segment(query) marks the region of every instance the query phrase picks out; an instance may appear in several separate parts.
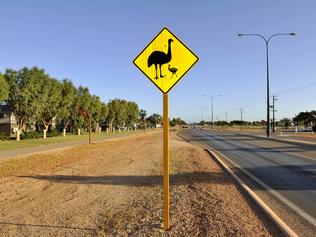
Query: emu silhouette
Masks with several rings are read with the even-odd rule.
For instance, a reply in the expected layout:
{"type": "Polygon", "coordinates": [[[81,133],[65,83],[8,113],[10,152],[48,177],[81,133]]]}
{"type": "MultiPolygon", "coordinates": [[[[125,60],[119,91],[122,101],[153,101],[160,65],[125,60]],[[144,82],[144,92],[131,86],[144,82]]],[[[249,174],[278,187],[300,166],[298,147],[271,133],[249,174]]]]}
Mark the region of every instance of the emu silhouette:
{"type": "Polygon", "coordinates": [[[156,75],[155,79],[158,79],[157,70],[157,69],[159,65],[160,73],[160,78],[161,78],[165,77],[162,74],[161,69],[162,65],[170,62],[172,57],[171,52],[171,43],[174,40],[170,39],[168,41],[168,50],[167,54],[161,51],[156,51],[152,52],[150,56],[149,55],[147,63],[148,67],[150,67],[154,64],[155,65],[156,75]]]}
{"type": "Polygon", "coordinates": [[[176,76],[177,77],[176,71],[177,73],[178,69],[174,67],[170,67],[170,63],[168,66],[168,70],[172,73],[171,79],[175,73],[176,76]]]}

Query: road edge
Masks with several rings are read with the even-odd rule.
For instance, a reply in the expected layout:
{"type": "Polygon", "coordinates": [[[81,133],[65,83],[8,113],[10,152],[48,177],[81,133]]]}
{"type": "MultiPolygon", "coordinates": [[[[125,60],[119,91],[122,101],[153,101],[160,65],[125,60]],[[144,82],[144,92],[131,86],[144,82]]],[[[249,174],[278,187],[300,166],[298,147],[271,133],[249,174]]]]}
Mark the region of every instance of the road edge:
{"type": "MultiPolygon", "coordinates": [[[[222,161],[220,157],[215,153],[215,149],[211,148],[214,150],[209,149],[205,149],[211,157],[216,159],[216,160],[237,182],[246,192],[258,205],[266,214],[279,228],[286,236],[291,237],[298,237],[298,236],[281,218],[265,203],[263,201],[257,194],[253,191],[226,165],[224,161],[222,161]]],[[[217,152],[220,154],[220,152],[216,151],[217,152]]]]}

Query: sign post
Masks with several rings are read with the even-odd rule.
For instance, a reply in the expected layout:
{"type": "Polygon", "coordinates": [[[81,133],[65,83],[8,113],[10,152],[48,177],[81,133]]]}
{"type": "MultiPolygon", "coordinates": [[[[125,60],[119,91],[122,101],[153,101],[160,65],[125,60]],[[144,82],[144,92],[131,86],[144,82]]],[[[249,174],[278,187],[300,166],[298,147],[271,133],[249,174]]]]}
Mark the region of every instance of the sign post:
{"type": "Polygon", "coordinates": [[[167,94],[163,94],[163,179],[164,201],[164,228],[165,230],[169,230],[170,226],[170,199],[169,178],[169,117],[168,112],[169,114],[168,107],[168,94],[166,93],[167,94]]]}
{"type": "Polygon", "coordinates": [[[169,176],[169,128],[168,93],[182,78],[193,66],[198,61],[198,57],[176,36],[171,31],[164,27],[157,35],[133,61],[134,65],[141,71],[154,83],[163,94],[163,180],[164,202],[164,221],[163,226],[164,230],[170,230],[170,199],[169,176]]]}

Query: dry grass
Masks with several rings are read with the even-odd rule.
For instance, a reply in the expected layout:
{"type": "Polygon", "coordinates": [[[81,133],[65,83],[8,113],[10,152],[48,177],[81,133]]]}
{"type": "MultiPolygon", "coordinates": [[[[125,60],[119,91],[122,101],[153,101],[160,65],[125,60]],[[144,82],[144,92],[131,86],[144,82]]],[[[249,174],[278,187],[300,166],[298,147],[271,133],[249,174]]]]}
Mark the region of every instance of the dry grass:
{"type": "Polygon", "coordinates": [[[204,150],[187,143],[172,135],[170,156],[171,166],[171,230],[166,232],[161,229],[163,209],[162,194],[162,144],[161,133],[145,135],[138,135],[131,137],[120,138],[98,144],[81,146],[74,148],[13,159],[0,163],[0,233],[5,236],[264,236],[279,235],[280,233],[261,211],[243,194],[237,188],[233,180],[216,165],[204,150]]]}

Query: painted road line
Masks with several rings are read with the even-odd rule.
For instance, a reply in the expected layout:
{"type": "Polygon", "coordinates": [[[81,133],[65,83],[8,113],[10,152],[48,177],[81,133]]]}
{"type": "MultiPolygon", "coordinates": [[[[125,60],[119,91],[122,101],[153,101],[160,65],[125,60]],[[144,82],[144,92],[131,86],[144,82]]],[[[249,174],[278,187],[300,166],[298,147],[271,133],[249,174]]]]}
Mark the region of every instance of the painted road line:
{"type": "Polygon", "coordinates": [[[298,235],[280,218],[268,205],[264,203],[262,199],[245,184],[228,166],[213,152],[213,148],[209,149],[208,148],[209,153],[220,163],[239,184],[257,203],[264,211],[277,225],[284,233],[287,236],[294,237],[298,237],[298,235]]]}
{"type": "Polygon", "coordinates": [[[277,152],[281,152],[296,156],[308,159],[315,161],[316,161],[316,159],[315,159],[311,157],[305,156],[300,154],[292,153],[294,152],[281,151],[275,150],[278,148],[269,147],[252,143],[248,141],[248,142],[243,141],[239,141],[247,144],[249,144],[254,145],[262,148],[266,148],[274,150],[277,152]]]}
{"type": "MultiPolygon", "coordinates": [[[[239,169],[254,181],[259,184],[269,192],[276,197],[286,205],[296,212],[297,213],[303,218],[311,224],[316,227],[316,219],[304,211],[286,198],[282,195],[263,182],[253,175],[246,170],[241,167],[233,161],[228,157],[221,153],[217,151],[215,151],[219,154],[234,165],[236,167],[239,169]]],[[[209,144],[204,143],[208,148],[214,151],[215,149],[208,145],[209,144]]]]}
{"type": "Polygon", "coordinates": [[[298,139],[285,139],[277,137],[273,137],[267,138],[266,136],[254,134],[244,133],[235,133],[238,134],[248,136],[258,137],[260,138],[264,138],[268,140],[273,140],[281,142],[284,141],[292,142],[297,143],[312,145],[316,145],[316,142],[300,140],[298,139]]]}
{"type": "MultiPolygon", "coordinates": [[[[299,154],[294,153],[290,152],[282,151],[281,152],[289,154],[300,157],[308,159],[314,161],[316,161],[316,159],[311,157],[306,156],[299,154]]],[[[276,148],[271,147],[267,147],[262,145],[255,144],[248,141],[248,142],[243,141],[239,141],[239,142],[243,142],[244,143],[253,145],[263,148],[267,148],[277,151],[275,152],[280,152],[274,149],[276,148]]],[[[277,139],[271,138],[277,142],[287,141],[284,139],[277,139]]],[[[265,138],[264,136],[252,135],[251,135],[252,137],[265,138]]],[[[249,134],[241,133],[235,133],[238,134],[246,136],[249,134]]],[[[297,141],[291,140],[295,142],[297,141]]],[[[215,136],[214,134],[211,135],[215,136]]],[[[299,143],[304,143],[302,142],[301,142],[299,143]]],[[[312,144],[316,144],[316,143],[314,143],[312,144]]]]}

